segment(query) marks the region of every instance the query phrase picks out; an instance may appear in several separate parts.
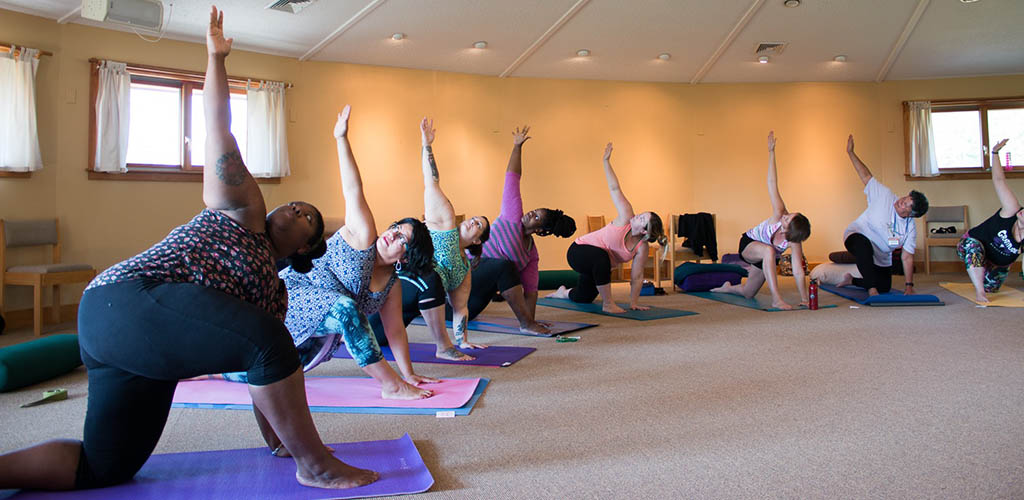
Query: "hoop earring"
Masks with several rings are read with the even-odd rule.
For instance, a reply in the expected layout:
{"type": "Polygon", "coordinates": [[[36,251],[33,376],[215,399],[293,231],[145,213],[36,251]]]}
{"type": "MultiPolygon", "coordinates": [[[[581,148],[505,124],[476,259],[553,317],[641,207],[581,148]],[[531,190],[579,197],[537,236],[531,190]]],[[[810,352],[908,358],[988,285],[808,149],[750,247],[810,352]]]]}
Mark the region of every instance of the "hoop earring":
{"type": "Polygon", "coordinates": [[[400,272],[402,269],[402,265],[401,261],[396,261],[396,264],[395,262],[394,266],[396,272],[400,272]]]}

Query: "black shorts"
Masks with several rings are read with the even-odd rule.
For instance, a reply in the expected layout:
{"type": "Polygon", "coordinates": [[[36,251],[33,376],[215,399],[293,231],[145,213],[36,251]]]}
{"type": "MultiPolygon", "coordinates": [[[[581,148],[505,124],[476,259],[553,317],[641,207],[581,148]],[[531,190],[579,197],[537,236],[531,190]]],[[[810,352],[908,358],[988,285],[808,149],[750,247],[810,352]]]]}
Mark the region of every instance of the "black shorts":
{"type": "MultiPolygon", "coordinates": [[[[743,255],[743,251],[750,243],[756,241],[751,238],[745,233],[743,233],[739,242],[739,252],[741,259],[745,262],[762,270],[763,271],[762,265],[762,261],[752,262],[748,261],[743,255]]],[[[775,262],[777,267],[780,260],[779,254],[776,251],[775,256],[776,254],[775,262]]]]}

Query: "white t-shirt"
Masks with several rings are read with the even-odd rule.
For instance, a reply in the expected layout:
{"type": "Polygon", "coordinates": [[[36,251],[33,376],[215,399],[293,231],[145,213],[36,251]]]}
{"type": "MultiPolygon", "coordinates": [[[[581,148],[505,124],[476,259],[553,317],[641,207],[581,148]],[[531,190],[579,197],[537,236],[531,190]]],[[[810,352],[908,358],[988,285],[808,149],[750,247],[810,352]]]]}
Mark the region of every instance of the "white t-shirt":
{"type": "Polygon", "coordinates": [[[891,190],[872,177],[863,189],[867,199],[867,209],[845,229],[844,240],[852,233],[861,233],[870,240],[874,248],[874,264],[885,267],[892,265],[891,255],[893,250],[897,248],[903,248],[903,252],[914,253],[916,249],[916,223],[912,217],[903,218],[897,214],[894,205],[898,198],[891,190]],[[889,241],[891,237],[896,239],[896,245],[890,246],[889,241]]]}

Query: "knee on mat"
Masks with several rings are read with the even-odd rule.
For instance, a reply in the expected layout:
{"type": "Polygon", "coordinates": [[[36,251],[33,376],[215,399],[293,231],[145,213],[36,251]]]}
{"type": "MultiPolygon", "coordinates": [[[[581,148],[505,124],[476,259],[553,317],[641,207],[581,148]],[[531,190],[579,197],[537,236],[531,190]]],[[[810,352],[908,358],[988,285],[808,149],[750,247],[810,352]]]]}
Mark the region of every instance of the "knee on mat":
{"type": "Polygon", "coordinates": [[[90,462],[83,451],[80,456],[76,477],[75,489],[83,489],[100,488],[113,486],[130,481],[142,467],[148,457],[133,461],[138,463],[127,463],[123,460],[117,461],[107,461],[97,460],[90,462]]]}

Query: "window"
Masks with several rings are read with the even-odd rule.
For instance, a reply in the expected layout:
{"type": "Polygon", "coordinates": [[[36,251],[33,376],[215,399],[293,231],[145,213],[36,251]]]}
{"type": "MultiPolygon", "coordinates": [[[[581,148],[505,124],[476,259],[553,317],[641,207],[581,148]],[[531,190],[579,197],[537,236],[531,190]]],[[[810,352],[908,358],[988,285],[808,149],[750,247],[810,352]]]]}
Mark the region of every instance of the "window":
{"type": "MultiPolygon", "coordinates": [[[[94,122],[95,98],[98,84],[96,69],[98,61],[92,60],[93,68],[90,128],[90,179],[150,180],[178,180],[199,181],[205,160],[205,123],[203,101],[204,74],[156,67],[128,64],[127,70],[131,77],[130,94],[130,116],[126,174],[96,172],[92,170],[96,137],[94,122]]],[[[246,159],[247,119],[246,80],[229,76],[231,117],[231,131],[236,139],[242,158],[246,159]]],[[[260,182],[278,182],[278,179],[260,179],[260,182]]]]}
{"type": "Polygon", "coordinates": [[[1005,98],[951,101],[932,101],[932,129],[934,134],[936,154],[940,173],[944,176],[968,174],[982,174],[987,177],[988,169],[992,167],[991,157],[986,154],[1000,139],[1009,138],[1009,142],[1001,151],[1000,161],[1004,168],[1014,166],[1016,170],[1024,171],[1024,98],[1005,98]]]}

